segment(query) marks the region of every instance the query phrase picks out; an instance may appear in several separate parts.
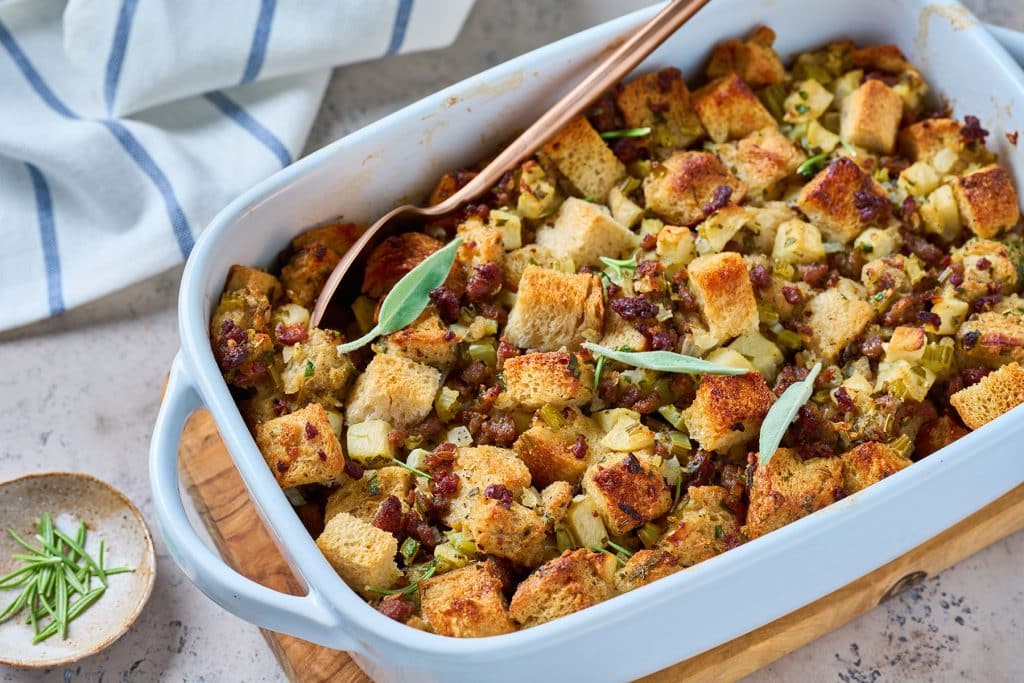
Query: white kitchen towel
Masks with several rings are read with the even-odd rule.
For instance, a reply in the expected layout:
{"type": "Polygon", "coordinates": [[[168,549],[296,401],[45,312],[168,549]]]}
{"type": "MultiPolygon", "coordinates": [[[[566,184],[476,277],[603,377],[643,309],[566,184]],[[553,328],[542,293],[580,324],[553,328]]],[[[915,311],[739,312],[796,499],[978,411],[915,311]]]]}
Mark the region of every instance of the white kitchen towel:
{"type": "Polygon", "coordinates": [[[7,329],[59,313],[157,273],[186,258],[200,230],[231,198],[290,162],[301,152],[327,83],[331,66],[448,45],[456,36],[474,0],[35,0],[0,1],[0,329],[7,329]]]}

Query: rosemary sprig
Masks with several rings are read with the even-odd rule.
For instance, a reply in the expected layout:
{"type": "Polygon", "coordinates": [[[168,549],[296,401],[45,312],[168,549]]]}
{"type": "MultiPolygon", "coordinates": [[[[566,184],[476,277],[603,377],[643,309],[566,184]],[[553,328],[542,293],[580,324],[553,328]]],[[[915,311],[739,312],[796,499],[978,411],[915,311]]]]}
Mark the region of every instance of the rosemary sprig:
{"type": "Polygon", "coordinates": [[[413,467],[402,461],[396,458],[392,458],[392,460],[395,464],[408,470],[412,472],[418,476],[423,477],[427,479],[432,479],[431,475],[425,472],[413,467]]]}
{"type": "Polygon", "coordinates": [[[32,643],[36,644],[56,634],[67,639],[69,624],[105,592],[109,575],[135,571],[127,567],[105,568],[104,563],[104,540],[100,541],[99,560],[94,559],[85,549],[87,532],[84,523],[80,523],[75,534],[70,535],[57,528],[49,514],[44,514],[38,522],[36,538],[41,547],[34,546],[12,529],[8,529],[9,536],[29,553],[13,554],[13,558],[25,564],[0,578],[0,590],[20,590],[19,594],[0,614],[0,623],[13,619],[27,609],[26,623],[32,626],[34,634],[32,643]],[[92,589],[93,578],[99,580],[102,585],[92,589]]]}
{"type": "Polygon", "coordinates": [[[407,586],[397,589],[383,589],[367,585],[367,589],[375,593],[386,596],[395,595],[410,595],[416,592],[419,588],[419,584],[433,576],[437,569],[439,559],[435,558],[424,565],[420,565],[422,568],[422,574],[407,586]]]}

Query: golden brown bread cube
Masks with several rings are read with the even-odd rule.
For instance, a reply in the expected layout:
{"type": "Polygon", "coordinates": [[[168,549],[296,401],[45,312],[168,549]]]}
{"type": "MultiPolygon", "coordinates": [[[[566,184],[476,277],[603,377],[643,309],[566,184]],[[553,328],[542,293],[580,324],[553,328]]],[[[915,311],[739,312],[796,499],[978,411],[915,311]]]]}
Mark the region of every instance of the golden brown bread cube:
{"type": "Polygon", "coordinates": [[[385,353],[396,354],[433,367],[446,368],[456,363],[457,345],[449,338],[449,329],[441,320],[434,306],[428,306],[416,321],[403,329],[386,336],[384,340],[385,353]]]}
{"type": "Polygon", "coordinates": [[[998,367],[1009,362],[1024,362],[1024,316],[1012,313],[1008,314],[986,311],[976,315],[962,324],[957,333],[957,339],[963,354],[968,359],[992,367],[998,367]]]}
{"type": "Polygon", "coordinates": [[[305,484],[330,482],[340,474],[344,465],[344,457],[341,444],[332,427],[323,406],[317,403],[312,403],[292,413],[258,424],[256,428],[256,444],[281,487],[286,488],[305,484]]]}
{"type": "Polygon", "coordinates": [[[636,552],[627,560],[626,564],[617,571],[614,580],[617,591],[623,593],[648,584],[656,580],[680,571],[683,567],[672,554],[663,550],[649,549],[641,549],[636,552]]]}
{"type": "Polygon", "coordinates": [[[320,242],[310,242],[297,249],[282,269],[280,279],[289,301],[311,310],[327,278],[340,259],[340,255],[332,249],[320,242]]]}
{"type": "Polygon", "coordinates": [[[870,209],[876,201],[878,208],[873,214],[887,218],[891,204],[883,188],[853,161],[846,157],[840,157],[832,162],[803,187],[797,199],[797,205],[821,231],[827,240],[845,243],[850,242],[877,219],[861,211],[861,207],[870,209]]]}
{"type": "Polygon", "coordinates": [[[770,189],[777,183],[793,173],[807,158],[803,151],[775,128],[771,127],[753,133],[734,143],[726,143],[716,146],[715,151],[734,175],[747,186],[747,191],[752,194],[760,194],[770,189]]]}
{"type": "Polygon", "coordinates": [[[955,291],[958,298],[971,302],[983,296],[998,293],[1006,295],[1014,291],[1018,281],[1017,269],[1012,259],[1009,248],[1004,244],[993,240],[972,238],[961,247],[953,251],[951,255],[953,265],[962,265],[963,282],[956,287],[955,291]]]}
{"type": "Polygon", "coordinates": [[[457,450],[452,470],[459,478],[459,487],[447,510],[442,516],[444,523],[457,530],[463,527],[478,499],[482,499],[488,485],[499,484],[510,490],[514,499],[518,500],[525,489],[531,485],[531,476],[527,467],[512,450],[491,446],[478,446],[474,447],[462,447],[457,450]]]}
{"type": "Polygon", "coordinates": [[[598,343],[606,348],[619,349],[624,347],[636,351],[643,351],[648,349],[648,340],[633,324],[624,319],[609,307],[605,309],[604,332],[598,343]]]}
{"type": "Polygon", "coordinates": [[[378,469],[366,469],[360,479],[353,479],[347,476],[339,477],[340,486],[327,497],[323,518],[328,521],[334,516],[342,512],[348,513],[371,524],[381,503],[390,496],[394,496],[404,503],[405,497],[412,485],[412,474],[408,469],[398,466],[388,466],[378,469]]]}
{"type": "Polygon", "coordinates": [[[953,165],[942,169],[954,173],[961,173],[968,163],[979,163],[989,156],[983,145],[971,144],[962,135],[963,125],[957,121],[945,118],[923,120],[904,127],[897,136],[900,153],[914,161],[937,162],[936,157],[941,152],[948,149],[954,156],[950,161],[953,165]]]}
{"type": "Polygon", "coordinates": [[[1016,361],[1005,365],[982,378],[978,383],[960,390],[950,397],[950,402],[966,425],[972,429],[976,429],[1008,412],[1024,402],[1024,369],[1016,361]]]}
{"type": "Polygon", "coordinates": [[[409,232],[388,237],[370,252],[365,270],[362,291],[374,298],[381,298],[403,277],[417,265],[443,246],[441,242],[421,232],[409,232]]]}
{"type": "Polygon", "coordinates": [[[1003,230],[1015,226],[1020,218],[1019,200],[1007,170],[997,165],[993,164],[958,178],[953,185],[954,192],[963,221],[975,235],[985,238],[995,237],[1003,230]]]}
{"type": "Polygon", "coordinates": [[[811,349],[822,359],[831,360],[837,357],[843,348],[859,336],[874,317],[874,310],[865,299],[865,292],[860,284],[842,277],[837,285],[818,294],[806,305],[810,315],[807,321],[812,330],[811,349]]]}
{"type": "Polygon", "coordinates": [[[587,333],[593,334],[592,339],[601,333],[605,313],[602,287],[598,276],[591,274],[568,274],[529,265],[524,271],[519,284],[518,296],[509,314],[504,336],[511,343],[518,347],[548,351],[553,351],[563,347],[577,349],[587,333]]]}
{"type": "Polygon", "coordinates": [[[615,558],[607,553],[580,549],[564,551],[562,555],[547,562],[520,583],[510,603],[509,612],[513,621],[521,627],[531,627],[581,610],[609,599],[614,593],[615,558]]]}
{"type": "Polygon", "coordinates": [[[615,101],[627,128],[653,127],[650,141],[665,149],[676,149],[689,146],[704,136],[703,128],[692,106],[690,93],[679,69],[667,67],[658,71],[641,76],[621,86],[615,94],[615,101]]]}
{"type": "Polygon", "coordinates": [[[720,342],[758,329],[759,320],[757,306],[745,261],[740,254],[733,252],[724,252],[699,257],[690,263],[688,269],[690,287],[700,307],[712,335],[720,342]]]}
{"type": "Polygon", "coordinates": [[[861,280],[866,289],[866,295],[871,296],[881,291],[890,290],[899,293],[910,293],[912,286],[907,271],[908,258],[902,254],[897,254],[885,258],[873,260],[864,265],[861,272],[861,280]]]}
{"type": "Polygon", "coordinates": [[[580,116],[574,119],[568,124],[551,140],[542,147],[541,154],[549,159],[581,196],[603,202],[614,185],[626,175],[626,169],[585,117],[580,116]]]}
{"type": "Polygon", "coordinates": [[[343,336],[333,330],[315,328],[309,335],[308,340],[293,344],[281,375],[283,390],[299,405],[314,402],[320,403],[327,408],[334,408],[341,405],[350,380],[357,371],[347,355],[337,353],[337,347],[343,340],[343,336]]]}
{"type": "Polygon", "coordinates": [[[278,299],[281,293],[281,285],[276,276],[259,269],[241,265],[231,265],[224,289],[224,293],[241,290],[248,290],[253,293],[264,296],[272,304],[278,299]]]}
{"type": "Polygon", "coordinates": [[[739,522],[733,513],[726,509],[723,504],[728,492],[721,486],[692,486],[687,490],[688,501],[670,517],[668,529],[655,548],[668,553],[676,559],[680,568],[691,566],[722,553],[739,542],[740,536],[739,522]]]}
{"type": "Polygon", "coordinates": [[[436,634],[454,637],[482,637],[502,634],[516,630],[510,620],[502,590],[502,583],[499,570],[488,560],[456,569],[421,582],[421,602],[423,614],[436,634]]]}
{"type": "Polygon", "coordinates": [[[547,538],[547,524],[544,518],[531,509],[514,501],[506,507],[501,501],[479,496],[473,504],[466,525],[479,551],[494,556],[504,558],[519,566],[533,568],[542,564],[547,538]]]}
{"type": "Polygon", "coordinates": [[[534,485],[544,488],[553,482],[561,481],[575,484],[579,482],[588,465],[604,455],[606,451],[600,442],[603,433],[594,421],[574,407],[561,408],[561,415],[565,422],[564,428],[555,429],[538,417],[534,418],[533,424],[518,437],[513,447],[516,453],[530,470],[534,485]]]}
{"type": "Polygon", "coordinates": [[[582,483],[583,491],[592,498],[608,530],[613,534],[625,534],[666,513],[672,505],[672,495],[658,467],[651,456],[641,453],[614,453],[587,468],[582,483]]]}
{"type": "Polygon", "coordinates": [[[903,101],[900,95],[882,81],[873,78],[865,81],[842,101],[840,123],[840,137],[850,143],[879,153],[888,154],[893,153],[900,121],[903,113],[903,101]]]}
{"type": "Polygon", "coordinates": [[[247,288],[243,288],[224,292],[221,296],[218,305],[213,314],[210,327],[211,339],[216,340],[235,327],[244,330],[252,330],[257,333],[269,333],[272,310],[267,294],[247,288]],[[231,323],[227,328],[224,323],[231,323]]]}
{"type": "Polygon", "coordinates": [[[577,353],[559,352],[530,353],[505,359],[502,372],[504,388],[496,404],[500,409],[517,406],[534,411],[548,403],[558,406],[580,406],[590,401],[593,394],[594,367],[582,361],[577,353]]]}
{"type": "Polygon", "coordinates": [[[269,326],[271,315],[271,307],[266,295],[245,288],[222,294],[210,324],[210,338],[212,351],[226,381],[242,388],[251,388],[270,380],[269,369],[275,361],[275,349],[269,326]]]}
{"type": "Polygon", "coordinates": [[[862,47],[854,49],[851,54],[851,62],[856,68],[873,70],[889,73],[898,73],[912,67],[896,44],[880,44],[862,47]]]}
{"type": "Polygon", "coordinates": [[[714,79],[734,72],[753,89],[780,83],[785,79],[785,70],[778,56],[772,48],[775,38],[775,32],[771,29],[763,26],[757,28],[747,40],[731,39],[715,44],[706,72],[707,79],[714,79]]]}
{"type": "Polygon", "coordinates": [[[786,525],[833,503],[844,495],[843,480],[843,461],[839,458],[815,458],[804,461],[796,451],[786,448],[779,448],[767,465],[759,466],[754,475],[745,529],[748,538],[753,539],[786,525]]]}
{"type": "Polygon", "coordinates": [[[254,391],[246,398],[239,401],[238,406],[251,433],[255,434],[255,428],[258,423],[279,417],[294,410],[294,404],[280,389],[272,377],[267,377],[264,381],[260,382],[253,387],[254,391]]]}
{"type": "Polygon", "coordinates": [[[566,516],[573,499],[573,486],[565,481],[554,481],[541,490],[541,506],[544,517],[551,529],[559,525],[566,516]]]}
{"type": "Polygon", "coordinates": [[[885,444],[874,441],[870,441],[859,445],[841,455],[844,477],[844,490],[849,495],[869,486],[898,471],[913,464],[908,458],[901,455],[885,444]]]}
{"type": "Polygon", "coordinates": [[[526,268],[533,266],[555,270],[560,270],[564,260],[557,257],[550,249],[534,244],[529,244],[517,249],[513,250],[506,253],[502,264],[503,274],[503,286],[511,291],[517,291],[523,274],[526,268]]]}
{"type": "Polygon", "coordinates": [[[316,539],[317,546],[331,565],[351,588],[366,598],[379,596],[370,587],[386,590],[395,585],[402,575],[395,562],[398,545],[395,536],[343,511],[326,522],[323,532],[316,539]]]}
{"type": "Polygon", "coordinates": [[[540,228],[536,236],[536,244],[548,250],[559,259],[570,259],[577,269],[589,265],[600,265],[599,256],[618,258],[639,246],[639,237],[613,219],[607,207],[570,196],[563,202],[553,225],[540,228]]]}
{"type": "Polygon", "coordinates": [[[762,421],[775,398],[768,388],[762,375],[756,371],[736,376],[702,375],[693,404],[683,412],[686,426],[691,438],[697,441],[703,449],[724,452],[734,446],[747,443],[756,438],[762,421]]]}
{"type": "Polygon", "coordinates": [[[457,228],[457,235],[464,239],[458,249],[457,262],[462,264],[467,268],[486,263],[494,263],[501,267],[504,259],[504,244],[502,234],[498,228],[486,225],[476,216],[462,223],[457,228]]]}
{"type": "Polygon", "coordinates": [[[665,160],[644,179],[643,188],[647,208],[656,213],[667,222],[684,226],[696,224],[705,217],[704,207],[712,203],[719,192],[728,192],[731,203],[739,203],[746,194],[746,186],[729,171],[718,157],[707,152],[689,151],[679,151],[665,160]]]}
{"type": "Polygon", "coordinates": [[[336,222],[312,228],[301,233],[291,241],[292,248],[298,250],[310,243],[319,243],[325,245],[340,256],[344,255],[358,239],[365,230],[365,226],[349,223],[336,222]]]}
{"type": "Polygon", "coordinates": [[[739,75],[733,73],[714,80],[693,93],[694,106],[700,119],[710,138],[715,142],[724,142],[728,140],[743,138],[752,133],[767,127],[777,127],[777,122],[739,75]]]}
{"type": "Polygon", "coordinates": [[[364,371],[356,380],[350,392],[346,406],[346,423],[354,424],[373,419],[385,420],[394,427],[405,428],[419,424],[430,412],[441,383],[441,375],[436,369],[402,356],[390,354],[376,354],[364,371]]]}

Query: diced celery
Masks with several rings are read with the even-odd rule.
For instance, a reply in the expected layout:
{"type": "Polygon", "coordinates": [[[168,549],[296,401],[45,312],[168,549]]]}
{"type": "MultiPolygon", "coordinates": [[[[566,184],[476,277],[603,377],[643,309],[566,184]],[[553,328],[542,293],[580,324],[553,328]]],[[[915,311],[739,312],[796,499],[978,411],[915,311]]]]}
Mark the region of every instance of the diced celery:
{"type": "Polygon", "coordinates": [[[492,337],[475,342],[469,344],[468,353],[472,360],[481,362],[491,367],[495,366],[497,362],[497,355],[496,346],[492,337]]]}
{"type": "Polygon", "coordinates": [[[660,541],[662,534],[662,530],[658,525],[652,522],[647,522],[638,530],[637,535],[645,548],[652,548],[660,541]]]}
{"type": "Polygon", "coordinates": [[[678,430],[685,429],[685,423],[683,417],[682,411],[673,405],[669,404],[661,407],[658,410],[659,414],[673,427],[678,430]]]}
{"type": "Polygon", "coordinates": [[[538,415],[545,424],[550,428],[556,431],[562,429],[567,425],[567,421],[559,407],[551,404],[546,404],[538,410],[538,415]]]}

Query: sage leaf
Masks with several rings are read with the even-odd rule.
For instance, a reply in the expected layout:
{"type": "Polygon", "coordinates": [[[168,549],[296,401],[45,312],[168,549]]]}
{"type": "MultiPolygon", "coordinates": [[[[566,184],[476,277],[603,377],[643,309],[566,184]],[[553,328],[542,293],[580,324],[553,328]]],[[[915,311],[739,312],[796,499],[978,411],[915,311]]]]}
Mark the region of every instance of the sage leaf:
{"type": "Polygon", "coordinates": [[[672,373],[726,375],[742,375],[751,371],[718,364],[694,357],[663,350],[644,352],[630,352],[618,351],[585,341],[582,346],[594,354],[636,367],[672,373]]]}
{"type": "Polygon", "coordinates": [[[821,369],[821,363],[815,363],[805,379],[790,385],[770,408],[762,424],[759,437],[759,465],[766,465],[775,453],[786,431],[795,418],[799,410],[810,398],[813,393],[814,382],[821,369]]]}
{"type": "Polygon", "coordinates": [[[347,353],[367,345],[379,336],[385,335],[401,330],[416,320],[429,303],[429,293],[444,283],[455,259],[458,248],[462,241],[461,236],[429,256],[398,281],[386,296],[381,306],[377,324],[361,338],[342,344],[337,347],[339,353],[347,353]]]}

